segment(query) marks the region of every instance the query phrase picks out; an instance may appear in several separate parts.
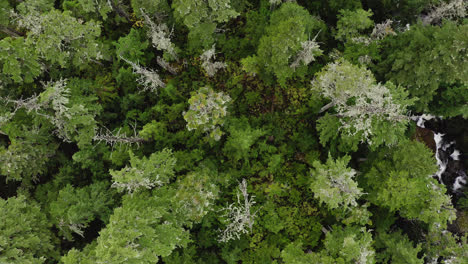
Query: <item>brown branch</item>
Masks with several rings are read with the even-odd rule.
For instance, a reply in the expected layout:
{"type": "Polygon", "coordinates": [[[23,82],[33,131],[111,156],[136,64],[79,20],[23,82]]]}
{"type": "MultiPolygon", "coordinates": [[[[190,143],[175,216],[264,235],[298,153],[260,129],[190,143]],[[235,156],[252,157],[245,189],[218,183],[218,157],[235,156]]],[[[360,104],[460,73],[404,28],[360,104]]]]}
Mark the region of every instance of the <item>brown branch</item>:
{"type": "Polygon", "coordinates": [[[24,33],[17,31],[14,29],[0,25],[0,31],[1,31],[6,34],[12,37],[19,37],[24,36],[24,33]]]}
{"type": "Polygon", "coordinates": [[[114,2],[114,0],[108,0],[112,8],[119,16],[124,17],[130,24],[131,22],[131,20],[129,15],[125,10],[121,8],[119,4],[116,5],[114,2]]]}

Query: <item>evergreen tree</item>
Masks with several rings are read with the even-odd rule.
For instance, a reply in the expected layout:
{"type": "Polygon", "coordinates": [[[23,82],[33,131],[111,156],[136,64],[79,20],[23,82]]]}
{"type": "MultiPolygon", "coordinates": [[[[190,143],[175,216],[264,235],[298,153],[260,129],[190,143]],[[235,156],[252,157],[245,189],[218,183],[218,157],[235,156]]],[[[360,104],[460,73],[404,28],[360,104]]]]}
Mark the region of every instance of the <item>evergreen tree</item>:
{"type": "Polygon", "coordinates": [[[369,189],[369,198],[374,204],[388,208],[393,212],[398,211],[401,216],[410,219],[419,220],[430,225],[436,225],[444,227],[454,219],[455,215],[449,196],[446,195],[446,188],[432,177],[437,171],[436,163],[429,149],[421,143],[414,141],[405,141],[389,149],[385,149],[379,152],[377,156],[372,163],[372,167],[365,175],[369,189]]]}
{"type": "Polygon", "coordinates": [[[54,247],[52,234],[50,229],[51,225],[37,203],[28,199],[23,194],[16,197],[10,197],[8,200],[0,199],[0,209],[2,213],[0,217],[0,263],[24,263],[39,264],[46,263],[45,261],[52,261],[56,256],[56,252],[54,252],[54,247]]]}
{"type": "Polygon", "coordinates": [[[171,150],[165,149],[159,152],[154,153],[148,158],[144,157],[141,159],[137,158],[130,150],[129,154],[131,167],[128,166],[119,171],[109,170],[113,178],[113,182],[112,186],[117,188],[121,191],[125,191],[132,193],[144,189],[151,189],[155,187],[159,187],[168,183],[174,175],[174,167],[176,163],[176,160],[173,156],[171,150]]]}
{"type": "Polygon", "coordinates": [[[100,233],[96,247],[87,258],[97,263],[157,263],[159,256],[167,256],[178,246],[185,246],[189,241],[188,232],[180,226],[177,220],[170,216],[171,214],[171,194],[155,195],[150,196],[148,192],[143,192],[124,196],[122,206],[115,209],[109,220],[109,224],[100,233]]]}
{"type": "Polygon", "coordinates": [[[203,87],[189,99],[190,106],[188,111],[183,113],[184,118],[187,122],[187,127],[189,131],[195,129],[199,129],[210,134],[208,135],[215,140],[220,140],[223,133],[220,128],[224,122],[224,118],[227,114],[227,105],[231,99],[229,96],[221,92],[214,92],[212,88],[207,87],[203,87]]]}
{"type": "Polygon", "coordinates": [[[55,225],[59,229],[61,234],[68,240],[73,240],[73,233],[84,237],[84,232],[91,222],[97,218],[98,218],[106,222],[110,214],[109,208],[111,204],[112,200],[108,193],[108,185],[104,182],[98,182],[82,188],[75,188],[69,185],[59,191],[57,200],[50,204],[50,213],[55,225]]]}
{"type": "Polygon", "coordinates": [[[331,209],[347,210],[357,206],[357,200],[362,194],[362,190],[358,187],[356,182],[353,179],[356,173],[353,169],[347,167],[350,157],[348,156],[335,160],[329,155],[326,164],[322,164],[316,160],[313,164],[314,168],[311,172],[312,176],[310,187],[315,196],[323,203],[324,203],[331,209]]]}
{"type": "Polygon", "coordinates": [[[399,139],[404,138],[404,133],[409,118],[405,116],[407,107],[413,103],[407,97],[407,93],[402,87],[396,87],[391,82],[384,85],[377,83],[370,71],[364,68],[353,65],[345,60],[341,60],[328,64],[317,76],[313,83],[314,89],[318,90],[324,97],[329,98],[331,102],[320,109],[320,113],[334,107],[336,118],[328,115],[318,121],[318,128],[322,145],[326,143],[332,138],[328,133],[336,133],[335,127],[342,132],[344,140],[349,140],[351,146],[357,144],[357,140],[369,143],[373,149],[382,144],[390,145],[395,144],[399,139]],[[341,125],[336,125],[338,120],[341,125]]]}
{"type": "Polygon", "coordinates": [[[419,112],[430,109],[438,112],[439,106],[431,107],[431,102],[436,94],[443,94],[444,102],[451,102],[443,105],[442,111],[447,108],[453,110],[449,112],[451,116],[462,114],[466,116],[466,102],[459,100],[465,97],[465,92],[468,81],[468,62],[467,58],[468,54],[465,49],[468,44],[468,24],[457,25],[457,22],[447,21],[441,26],[424,26],[420,24],[414,25],[408,30],[385,41],[385,59],[380,67],[382,75],[393,82],[402,85],[407,88],[411,98],[418,98],[415,104],[415,110],[419,112]]]}
{"type": "Polygon", "coordinates": [[[285,3],[277,10],[272,13],[269,25],[264,36],[260,40],[256,55],[242,59],[243,68],[248,72],[262,76],[267,78],[272,75],[276,77],[279,83],[285,87],[286,80],[296,75],[303,77],[307,69],[307,64],[313,59],[307,59],[298,65],[295,61],[300,56],[311,46],[308,55],[313,58],[322,54],[322,51],[315,45],[310,43],[319,32],[327,30],[324,23],[319,19],[310,15],[307,10],[295,3],[285,3]]]}

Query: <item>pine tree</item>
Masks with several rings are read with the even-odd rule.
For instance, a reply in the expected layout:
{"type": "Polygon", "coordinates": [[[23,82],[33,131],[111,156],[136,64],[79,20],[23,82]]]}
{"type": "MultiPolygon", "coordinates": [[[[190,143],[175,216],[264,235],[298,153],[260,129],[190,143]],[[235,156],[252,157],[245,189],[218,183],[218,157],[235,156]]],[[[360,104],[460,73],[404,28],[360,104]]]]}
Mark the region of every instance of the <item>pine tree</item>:
{"type": "MultiPolygon", "coordinates": [[[[412,100],[407,99],[407,92],[400,87],[396,87],[390,83],[384,85],[377,83],[371,72],[364,68],[353,65],[345,60],[341,59],[329,64],[320,72],[312,83],[314,88],[318,91],[326,98],[332,101],[323,107],[320,112],[333,108],[340,123],[338,127],[342,134],[346,134],[362,142],[366,142],[374,148],[383,144],[391,145],[396,143],[399,138],[404,138],[404,132],[409,119],[405,114],[408,106],[412,104],[412,100]]],[[[329,116],[319,121],[318,127],[322,144],[328,142],[330,136],[326,136],[328,123],[333,122],[329,116]]]]}
{"type": "Polygon", "coordinates": [[[212,88],[204,87],[199,89],[197,93],[192,96],[189,100],[190,105],[189,110],[183,113],[184,118],[187,122],[187,128],[189,131],[195,129],[200,129],[204,132],[208,132],[210,137],[217,141],[221,138],[222,133],[220,129],[224,122],[224,118],[227,114],[227,106],[231,99],[229,96],[221,92],[214,92],[212,88]]]}
{"type": "Polygon", "coordinates": [[[188,233],[184,228],[179,225],[179,222],[171,217],[171,201],[172,197],[168,196],[154,195],[150,196],[148,192],[142,192],[131,195],[125,195],[121,207],[115,209],[106,228],[101,231],[98,239],[96,248],[86,257],[96,263],[112,263],[116,264],[125,263],[139,263],[144,264],[157,263],[160,256],[168,256],[177,246],[185,246],[189,241],[188,233]]]}
{"type": "Polygon", "coordinates": [[[57,199],[50,204],[50,213],[56,227],[60,230],[60,234],[68,240],[73,240],[73,233],[84,237],[84,232],[92,221],[98,218],[106,222],[111,212],[109,208],[112,202],[112,200],[108,192],[109,185],[104,182],[97,182],[82,188],[75,188],[69,185],[59,191],[57,199]]]}
{"type": "Polygon", "coordinates": [[[322,164],[318,161],[313,162],[314,169],[311,170],[312,178],[310,187],[315,197],[319,199],[321,203],[325,203],[330,209],[338,209],[345,211],[357,206],[357,200],[362,194],[362,190],[353,179],[356,175],[356,171],[347,167],[350,157],[348,156],[335,160],[329,155],[326,164],[322,164]]]}
{"type": "Polygon", "coordinates": [[[418,98],[414,107],[417,112],[428,111],[439,112],[453,116],[460,114],[466,115],[465,91],[468,84],[468,64],[466,48],[468,44],[468,24],[459,25],[452,21],[446,21],[440,26],[432,26],[414,25],[408,30],[394,37],[388,38],[383,42],[385,46],[383,60],[379,65],[380,74],[394,83],[406,87],[411,98],[418,98]],[[431,104],[435,96],[439,104],[431,104]]]}
{"type": "Polygon", "coordinates": [[[266,80],[272,75],[276,77],[279,83],[283,86],[286,84],[286,80],[298,74],[303,77],[308,62],[312,61],[310,57],[314,58],[321,55],[321,51],[317,46],[315,40],[310,43],[310,36],[314,36],[321,30],[325,31],[325,24],[319,19],[310,15],[307,10],[295,3],[283,3],[279,9],[274,11],[271,16],[269,25],[266,30],[266,34],[260,39],[256,55],[242,59],[243,68],[248,72],[254,74],[258,74],[266,80]],[[300,65],[299,61],[304,61],[300,65]]]}
{"type": "Polygon", "coordinates": [[[133,152],[129,151],[131,166],[127,166],[120,171],[110,170],[110,173],[113,178],[113,182],[112,186],[116,188],[120,191],[125,191],[131,193],[146,189],[150,189],[167,184],[174,175],[174,167],[176,163],[176,159],[172,156],[172,151],[168,149],[164,149],[162,151],[154,153],[148,158],[144,157],[140,159],[133,154],[133,152]]]}
{"type": "Polygon", "coordinates": [[[22,263],[41,264],[47,261],[52,261],[55,256],[52,234],[50,229],[51,225],[46,216],[41,210],[40,205],[23,195],[15,197],[11,197],[6,200],[0,198],[0,209],[2,213],[0,217],[0,263],[22,263]]]}
{"type": "Polygon", "coordinates": [[[446,188],[432,177],[438,169],[432,153],[426,146],[419,142],[413,141],[404,141],[390,149],[386,149],[381,151],[372,163],[372,167],[365,175],[371,190],[369,190],[369,200],[376,205],[386,207],[392,212],[398,211],[402,217],[410,219],[417,219],[430,225],[437,225],[444,227],[454,219],[455,215],[449,196],[446,195],[446,188]]]}

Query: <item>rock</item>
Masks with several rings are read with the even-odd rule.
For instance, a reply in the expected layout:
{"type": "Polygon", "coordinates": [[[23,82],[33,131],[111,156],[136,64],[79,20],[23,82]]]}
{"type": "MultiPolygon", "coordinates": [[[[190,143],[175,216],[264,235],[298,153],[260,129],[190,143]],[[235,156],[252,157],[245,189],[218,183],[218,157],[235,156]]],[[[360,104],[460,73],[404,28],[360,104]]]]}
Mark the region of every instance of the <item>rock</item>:
{"type": "Polygon", "coordinates": [[[432,130],[425,128],[420,127],[416,127],[415,139],[423,143],[435,153],[436,151],[436,144],[434,138],[434,133],[432,130]]]}

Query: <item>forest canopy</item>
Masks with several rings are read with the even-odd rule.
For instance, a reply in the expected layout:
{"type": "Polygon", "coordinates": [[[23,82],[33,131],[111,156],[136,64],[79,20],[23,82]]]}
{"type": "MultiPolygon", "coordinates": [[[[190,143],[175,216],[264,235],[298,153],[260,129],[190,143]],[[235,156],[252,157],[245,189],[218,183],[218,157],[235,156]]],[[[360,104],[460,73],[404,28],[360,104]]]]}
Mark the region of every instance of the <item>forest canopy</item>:
{"type": "Polygon", "coordinates": [[[313,0],[0,0],[0,264],[88,264],[275,263],[279,264],[334,263],[468,263],[468,158],[468,52],[468,2],[464,0],[313,0]]]}

